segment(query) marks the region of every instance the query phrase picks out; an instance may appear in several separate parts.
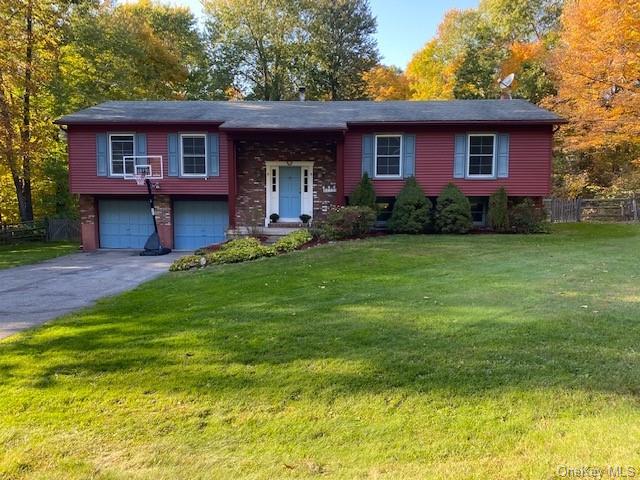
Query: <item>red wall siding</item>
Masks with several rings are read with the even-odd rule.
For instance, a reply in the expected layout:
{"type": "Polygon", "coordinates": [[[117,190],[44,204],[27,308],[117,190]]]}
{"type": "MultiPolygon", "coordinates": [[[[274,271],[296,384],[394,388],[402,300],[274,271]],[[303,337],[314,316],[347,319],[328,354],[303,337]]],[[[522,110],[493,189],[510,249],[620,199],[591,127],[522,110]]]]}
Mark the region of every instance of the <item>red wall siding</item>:
{"type": "Polygon", "coordinates": [[[115,127],[105,126],[69,126],[68,133],[69,172],[71,191],[78,194],[146,194],[146,188],[137,185],[133,180],[97,176],[96,153],[96,133],[129,132],[147,134],[147,155],[163,155],[164,180],[160,180],[160,194],[207,195],[224,195],[228,193],[228,144],[226,134],[221,131],[219,140],[220,156],[220,176],[206,178],[190,178],[168,177],[167,137],[168,133],[191,132],[216,132],[216,128],[207,125],[171,126],[135,126],[119,125],[115,127]]]}
{"type": "MultiPolygon", "coordinates": [[[[383,129],[352,129],[346,133],[344,150],[345,176],[345,194],[349,195],[355,188],[361,176],[361,163],[362,135],[366,133],[416,133],[416,178],[428,196],[437,196],[447,183],[453,182],[468,196],[488,196],[500,186],[506,186],[509,196],[545,196],[550,193],[552,156],[552,126],[502,126],[420,127],[390,127],[383,129]],[[467,132],[510,133],[509,178],[493,180],[469,180],[453,178],[454,144],[454,134],[467,132]]],[[[403,186],[403,180],[374,180],[377,196],[395,196],[403,186]]]]}

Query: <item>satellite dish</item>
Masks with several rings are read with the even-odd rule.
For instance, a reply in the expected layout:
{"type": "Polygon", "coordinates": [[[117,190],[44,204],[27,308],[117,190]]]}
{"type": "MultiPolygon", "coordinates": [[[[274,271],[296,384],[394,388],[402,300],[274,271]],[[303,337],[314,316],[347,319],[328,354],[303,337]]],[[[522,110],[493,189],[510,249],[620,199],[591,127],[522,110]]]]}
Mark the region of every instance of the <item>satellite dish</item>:
{"type": "Polygon", "coordinates": [[[506,77],[498,82],[501,89],[506,89],[510,87],[514,81],[515,75],[513,72],[506,77]]]}

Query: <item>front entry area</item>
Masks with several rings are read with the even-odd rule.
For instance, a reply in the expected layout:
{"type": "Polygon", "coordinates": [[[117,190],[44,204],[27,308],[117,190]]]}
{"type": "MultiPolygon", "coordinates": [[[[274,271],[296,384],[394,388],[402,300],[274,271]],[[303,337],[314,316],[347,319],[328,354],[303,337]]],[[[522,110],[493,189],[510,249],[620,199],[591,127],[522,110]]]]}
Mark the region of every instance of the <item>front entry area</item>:
{"type": "Polygon", "coordinates": [[[280,182],[279,195],[279,214],[282,219],[297,221],[301,213],[301,167],[279,167],[280,182]]]}
{"type": "Polygon", "coordinates": [[[266,211],[265,226],[269,226],[271,214],[279,214],[279,222],[300,222],[300,217],[303,213],[313,218],[313,162],[304,161],[296,162],[265,162],[266,170],[266,211]]]}

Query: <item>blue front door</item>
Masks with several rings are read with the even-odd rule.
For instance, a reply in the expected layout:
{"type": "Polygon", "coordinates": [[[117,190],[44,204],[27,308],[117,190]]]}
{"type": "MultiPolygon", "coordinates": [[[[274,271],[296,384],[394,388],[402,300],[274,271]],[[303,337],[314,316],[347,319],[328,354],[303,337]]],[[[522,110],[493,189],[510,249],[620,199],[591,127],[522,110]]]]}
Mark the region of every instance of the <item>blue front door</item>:
{"type": "Polygon", "coordinates": [[[297,219],[301,213],[301,167],[279,167],[280,182],[279,195],[279,214],[282,219],[297,219]]]}

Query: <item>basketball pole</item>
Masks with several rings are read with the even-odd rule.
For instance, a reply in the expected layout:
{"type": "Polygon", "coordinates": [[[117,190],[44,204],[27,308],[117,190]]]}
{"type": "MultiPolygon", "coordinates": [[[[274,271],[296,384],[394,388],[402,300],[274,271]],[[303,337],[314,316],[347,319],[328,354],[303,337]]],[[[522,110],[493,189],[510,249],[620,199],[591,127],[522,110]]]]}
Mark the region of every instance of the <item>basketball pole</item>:
{"type": "Polygon", "coordinates": [[[151,256],[164,255],[170,253],[171,249],[162,246],[158,231],[157,222],[155,213],[154,196],[150,179],[146,177],[145,182],[148,193],[148,198],[151,214],[153,221],[154,231],[147,241],[144,247],[144,251],[139,254],[142,256],[151,256]]]}

